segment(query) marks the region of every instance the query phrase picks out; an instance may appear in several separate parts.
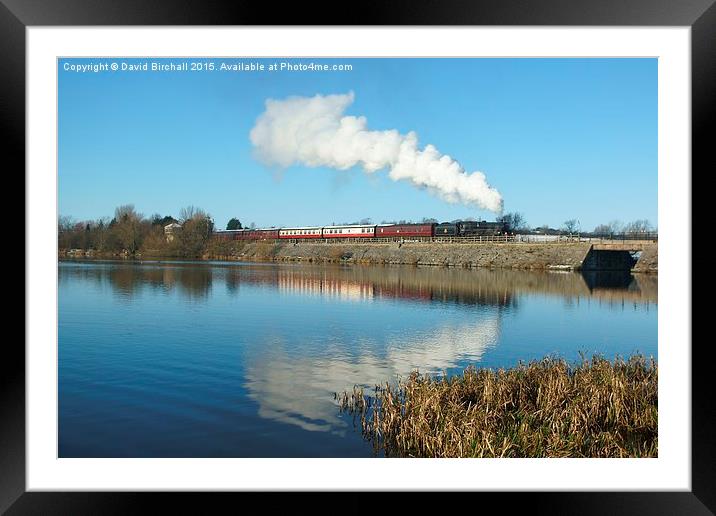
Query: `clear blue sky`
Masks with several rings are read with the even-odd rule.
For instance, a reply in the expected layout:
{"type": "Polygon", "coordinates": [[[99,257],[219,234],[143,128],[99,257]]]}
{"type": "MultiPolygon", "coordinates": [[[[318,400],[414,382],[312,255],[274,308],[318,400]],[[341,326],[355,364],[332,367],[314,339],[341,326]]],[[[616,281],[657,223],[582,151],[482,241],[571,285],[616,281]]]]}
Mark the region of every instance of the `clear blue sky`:
{"type": "MultiPolygon", "coordinates": [[[[220,228],[234,215],[245,224],[254,222],[259,226],[320,225],[367,218],[380,220],[435,218],[442,220],[472,217],[494,220],[494,213],[446,202],[407,183],[390,181],[385,171],[368,176],[358,168],[342,171],[296,165],[281,171],[267,168],[253,157],[249,133],[268,98],[354,92],[355,100],[345,114],[366,116],[370,130],[416,131],[421,147],[429,143],[461,163],[469,171],[480,170],[503,196],[505,212],[522,212],[529,225],[560,227],[566,219],[577,218],[585,231],[615,219],[625,222],[645,218],[657,226],[657,59],[389,59],[283,60],[292,62],[349,63],[354,69],[346,72],[196,72],[106,71],[82,73],[64,70],[65,64],[109,63],[113,60],[70,59],[59,61],[58,79],[59,121],[59,213],[81,220],[112,216],[115,206],[132,203],[140,213],[178,216],[180,209],[190,204],[207,210],[220,228]]],[[[180,62],[184,59],[116,59],[117,63],[180,62]]],[[[266,66],[281,59],[242,60],[210,59],[214,63],[263,62],[266,66]]]]}

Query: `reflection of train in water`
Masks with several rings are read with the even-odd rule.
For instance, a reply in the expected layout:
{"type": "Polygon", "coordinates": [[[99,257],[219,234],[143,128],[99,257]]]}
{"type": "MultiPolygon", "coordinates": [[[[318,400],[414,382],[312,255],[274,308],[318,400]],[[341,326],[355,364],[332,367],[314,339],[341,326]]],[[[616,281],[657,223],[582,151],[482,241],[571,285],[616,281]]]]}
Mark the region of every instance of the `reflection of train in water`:
{"type": "Polygon", "coordinates": [[[497,236],[509,234],[510,228],[506,223],[500,222],[474,221],[458,221],[439,223],[356,225],[348,225],[313,227],[295,227],[260,229],[216,230],[213,237],[223,240],[267,240],[290,239],[325,239],[348,238],[416,238],[497,236]]]}

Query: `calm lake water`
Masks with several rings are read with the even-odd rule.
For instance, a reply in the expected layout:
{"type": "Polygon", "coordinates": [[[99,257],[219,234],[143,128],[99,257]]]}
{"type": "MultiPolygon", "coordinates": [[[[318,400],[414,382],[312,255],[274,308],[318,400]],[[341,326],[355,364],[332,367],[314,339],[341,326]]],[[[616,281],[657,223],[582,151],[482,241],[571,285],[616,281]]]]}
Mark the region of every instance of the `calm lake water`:
{"type": "Polygon", "coordinates": [[[577,361],[580,352],[611,357],[638,352],[657,357],[657,277],[614,273],[585,274],[431,268],[299,265],[266,263],[90,262],[60,262],[59,268],[59,457],[371,457],[372,449],[353,426],[352,416],[340,414],[332,394],[361,385],[370,388],[413,371],[456,374],[469,364],[504,368],[553,354],[577,361]]]}

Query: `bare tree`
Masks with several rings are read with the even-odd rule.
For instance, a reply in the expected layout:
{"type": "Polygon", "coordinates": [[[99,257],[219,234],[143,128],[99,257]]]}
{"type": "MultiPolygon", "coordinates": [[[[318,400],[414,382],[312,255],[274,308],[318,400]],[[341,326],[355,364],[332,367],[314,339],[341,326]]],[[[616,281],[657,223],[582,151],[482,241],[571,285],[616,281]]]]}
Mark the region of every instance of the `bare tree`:
{"type": "Polygon", "coordinates": [[[141,229],[142,215],[137,213],[132,204],[119,206],[115,209],[115,213],[113,230],[123,248],[132,253],[136,252],[141,244],[141,229]]]}
{"type": "Polygon", "coordinates": [[[109,225],[110,219],[107,217],[102,217],[96,221],[95,226],[95,232],[94,243],[97,249],[101,250],[105,249],[107,241],[109,230],[109,225]]]}
{"type": "Polygon", "coordinates": [[[523,214],[519,212],[515,212],[513,215],[513,223],[512,228],[515,230],[525,230],[529,229],[526,219],[523,214]]]}
{"type": "Polygon", "coordinates": [[[579,231],[579,220],[575,219],[570,219],[566,221],[565,221],[563,225],[564,230],[570,234],[579,231]]]}
{"type": "Polygon", "coordinates": [[[653,228],[650,222],[646,219],[639,219],[629,223],[624,226],[624,232],[632,234],[639,233],[650,232],[653,228]]]}
{"type": "Polygon", "coordinates": [[[123,219],[130,218],[130,217],[134,218],[139,217],[135,209],[133,204],[128,204],[126,205],[122,205],[115,208],[115,220],[118,222],[123,219]]]}
{"type": "Polygon", "coordinates": [[[214,224],[209,214],[200,209],[193,206],[181,209],[180,218],[183,222],[181,231],[176,235],[175,239],[179,248],[180,254],[189,257],[196,257],[200,256],[206,245],[214,229],[214,224]]]}
{"type": "Polygon", "coordinates": [[[611,221],[610,221],[608,225],[610,229],[610,233],[618,233],[622,231],[623,229],[623,225],[621,221],[616,219],[611,221]]]}
{"type": "Polygon", "coordinates": [[[525,218],[523,214],[518,212],[512,213],[507,213],[497,218],[497,222],[502,222],[506,224],[513,230],[524,230],[528,229],[527,223],[525,218]]]}
{"type": "Polygon", "coordinates": [[[594,234],[603,234],[601,235],[610,234],[616,234],[621,232],[623,228],[623,224],[618,220],[613,220],[608,223],[604,224],[600,224],[595,227],[593,231],[594,234]]]}
{"type": "Polygon", "coordinates": [[[185,207],[181,208],[179,215],[179,222],[182,224],[198,215],[204,214],[203,210],[192,205],[190,205],[185,207]]]}
{"type": "Polygon", "coordinates": [[[59,216],[58,221],[58,228],[59,232],[71,230],[75,223],[71,216],[59,216]]]}

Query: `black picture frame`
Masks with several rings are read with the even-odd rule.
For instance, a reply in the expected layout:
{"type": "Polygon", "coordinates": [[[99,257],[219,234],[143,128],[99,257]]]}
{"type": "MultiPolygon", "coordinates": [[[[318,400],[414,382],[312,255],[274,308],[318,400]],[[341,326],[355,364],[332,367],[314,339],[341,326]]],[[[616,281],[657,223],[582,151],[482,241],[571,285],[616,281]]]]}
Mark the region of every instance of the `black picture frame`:
{"type": "MultiPolygon", "coordinates": [[[[272,4],[268,3],[145,0],[0,0],[0,51],[2,55],[0,107],[6,146],[5,157],[16,171],[25,166],[25,29],[30,26],[139,25],[335,25],[423,25],[690,26],[692,38],[692,170],[706,174],[714,169],[710,137],[716,124],[716,0],[521,0],[461,1],[399,0],[358,4],[348,9],[326,2],[272,4]],[[328,14],[317,18],[318,11],[328,14]]],[[[713,387],[709,381],[713,354],[707,340],[693,347],[689,341],[669,345],[691,346],[692,368],[692,490],[688,492],[482,493],[479,506],[508,497],[511,511],[521,504],[531,512],[548,512],[552,514],[714,514],[716,510],[716,451],[714,425],[713,387]]],[[[0,511],[9,514],[40,514],[131,513],[157,500],[166,512],[207,512],[207,494],[183,493],[131,493],[25,492],[25,350],[17,340],[7,338],[5,342],[0,381],[0,511]]],[[[281,499],[264,497],[263,507],[270,511],[281,499]]],[[[226,504],[228,497],[246,496],[238,493],[214,495],[226,504]]]]}

